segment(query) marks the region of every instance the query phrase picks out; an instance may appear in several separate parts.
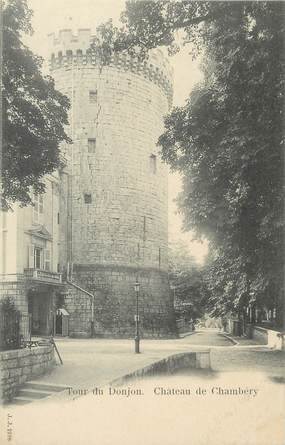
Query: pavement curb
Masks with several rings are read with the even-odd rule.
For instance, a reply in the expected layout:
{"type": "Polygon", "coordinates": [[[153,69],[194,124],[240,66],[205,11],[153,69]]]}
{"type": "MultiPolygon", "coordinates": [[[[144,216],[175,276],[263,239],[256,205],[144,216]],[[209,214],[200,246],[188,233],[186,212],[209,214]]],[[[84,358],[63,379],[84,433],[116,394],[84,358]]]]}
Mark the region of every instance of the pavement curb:
{"type": "Polygon", "coordinates": [[[179,334],[179,339],[187,337],[195,334],[199,332],[200,331],[189,331],[191,332],[187,332],[185,333],[179,334]]]}
{"type": "Polygon", "coordinates": [[[218,334],[226,338],[230,341],[235,345],[240,345],[240,343],[232,338],[232,337],[228,335],[223,333],[220,333],[218,334]]]}

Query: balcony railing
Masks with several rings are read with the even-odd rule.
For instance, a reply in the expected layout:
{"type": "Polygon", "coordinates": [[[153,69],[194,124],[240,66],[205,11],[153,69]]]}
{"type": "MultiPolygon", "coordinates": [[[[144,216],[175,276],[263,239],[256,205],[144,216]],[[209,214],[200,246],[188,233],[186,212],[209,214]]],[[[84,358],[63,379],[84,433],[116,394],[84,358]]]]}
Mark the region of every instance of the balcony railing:
{"type": "Polygon", "coordinates": [[[24,272],[25,277],[29,279],[48,283],[62,283],[62,275],[59,273],[49,271],[40,269],[35,269],[29,268],[31,269],[25,269],[24,272]]]}

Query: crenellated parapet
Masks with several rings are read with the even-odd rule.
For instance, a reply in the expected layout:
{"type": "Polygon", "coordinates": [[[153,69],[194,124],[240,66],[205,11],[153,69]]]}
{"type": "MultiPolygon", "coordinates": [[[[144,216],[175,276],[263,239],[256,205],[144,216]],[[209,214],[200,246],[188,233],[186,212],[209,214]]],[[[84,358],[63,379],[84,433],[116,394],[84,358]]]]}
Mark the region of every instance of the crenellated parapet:
{"type": "MultiPolygon", "coordinates": [[[[53,34],[49,34],[51,52],[50,61],[50,67],[51,71],[58,69],[71,67],[75,68],[95,66],[101,66],[101,61],[95,55],[90,52],[90,48],[93,38],[90,29],[79,29],[77,36],[69,29],[59,31],[58,37],[53,34]]],[[[148,79],[159,86],[168,98],[169,106],[172,104],[173,90],[173,70],[167,59],[161,50],[157,49],[151,51],[147,60],[142,61],[137,58],[133,57],[126,53],[118,53],[113,55],[110,61],[108,67],[115,67],[120,70],[129,71],[148,79]]]]}

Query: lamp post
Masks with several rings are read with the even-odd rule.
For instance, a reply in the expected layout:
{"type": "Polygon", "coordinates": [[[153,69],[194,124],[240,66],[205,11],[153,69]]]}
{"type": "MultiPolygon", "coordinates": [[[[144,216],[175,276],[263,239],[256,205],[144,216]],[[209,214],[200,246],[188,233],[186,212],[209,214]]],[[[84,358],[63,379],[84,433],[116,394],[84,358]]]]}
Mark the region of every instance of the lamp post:
{"type": "Polygon", "coordinates": [[[135,353],[140,353],[140,345],[139,326],[139,293],[140,285],[137,279],[134,287],[136,294],[136,305],[135,324],[136,328],[135,339],[135,353]]]}

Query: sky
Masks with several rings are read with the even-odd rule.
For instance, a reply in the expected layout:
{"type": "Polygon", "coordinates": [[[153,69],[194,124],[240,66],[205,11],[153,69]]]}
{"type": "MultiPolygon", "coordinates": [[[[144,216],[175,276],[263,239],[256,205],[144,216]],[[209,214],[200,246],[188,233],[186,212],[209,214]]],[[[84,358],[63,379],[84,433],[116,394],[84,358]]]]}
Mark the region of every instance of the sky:
{"type": "MultiPolygon", "coordinates": [[[[28,0],[28,5],[34,12],[32,22],[34,33],[32,36],[25,39],[26,44],[37,54],[47,58],[49,52],[47,35],[53,32],[57,34],[60,29],[72,29],[75,35],[78,28],[89,28],[94,32],[99,24],[112,18],[115,24],[119,22],[120,13],[124,8],[125,0],[28,0]]],[[[182,241],[189,246],[189,253],[194,256],[198,263],[202,263],[207,251],[207,243],[202,243],[192,240],[193,236],[192,232],[182,233],[182,221],[181,217],[177,212],[177,207],[174,200],[181,189],[181,180],[178,174],[169,174],[169,238],[170,242],[175,242],[182,241]]],[[[190,92],[193,87],[202,77],[198,62],[193,62],[190,55],[188,54],[189,50],[186,47],[182,52],[170,58],[170,62],[174,69],[174,95],[173,106],[179,106],[183,105],[190,92]]]]}

